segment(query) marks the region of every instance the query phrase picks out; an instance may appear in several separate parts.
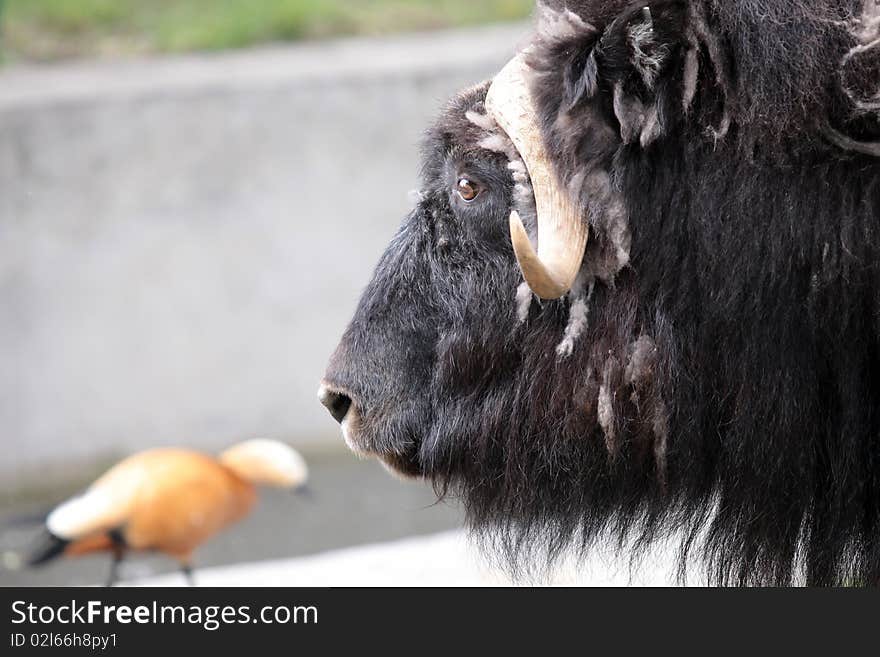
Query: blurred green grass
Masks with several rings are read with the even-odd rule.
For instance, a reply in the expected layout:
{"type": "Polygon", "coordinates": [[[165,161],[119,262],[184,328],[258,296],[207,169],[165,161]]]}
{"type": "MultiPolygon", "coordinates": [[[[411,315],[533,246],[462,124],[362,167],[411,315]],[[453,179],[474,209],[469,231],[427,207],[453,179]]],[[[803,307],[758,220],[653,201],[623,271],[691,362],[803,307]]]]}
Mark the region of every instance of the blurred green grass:
{"type": "Polygon", "coordinates": [[[178,52],[229,49],[263,43],[355,34],[375,34],[471,25],[525,18],[534,7],[534,0],[0,0],[0,48],[5,61],[42,61],[84,56],[108,56],[155,52],[178,52]]]}

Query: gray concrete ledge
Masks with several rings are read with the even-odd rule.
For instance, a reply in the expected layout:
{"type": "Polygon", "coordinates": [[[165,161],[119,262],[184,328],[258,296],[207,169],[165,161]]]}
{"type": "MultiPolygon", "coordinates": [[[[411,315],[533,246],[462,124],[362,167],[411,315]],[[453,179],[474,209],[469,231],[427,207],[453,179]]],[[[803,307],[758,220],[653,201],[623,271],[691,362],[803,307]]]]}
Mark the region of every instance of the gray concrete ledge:
{"type": "MultiPolygon", "coordinates": [[[[609,549],[599,549],[583,564],[567,559],[551,572],[528,579],[512,579],[506,571],[488,562],[483,554],[473,546],[464,532],[455,531],[383,543],[335,550],[312,556],[235,565],[201,570],[196,573],[196,585],[218,587],[276,586],[338,587],[350,586],[393,587],[424,586],[502,586],[525,585],[556,586],[669,586],[676,583],[677,570],[671,551],[658,551],[647,556],[639,567],[631,569],[625,558],[618,557],[609,549]]],[[[173,574],[128,581],[132,586],[180,586],[186,584],[180,575],[173,574]]],[[[697,584],[701,580],[694,574],[688,583],[697,584]]]]}
{"type": "Polygon", "coordinates": [[[528,29],[523,24],[375,39],[352,39],[213,55],[7,69],[0,72],[0,313],[0,488],[20,486],[87,462],[97,462],[156,445],[178,444],[213,450],[243,438],[264,435],[301,444],[339,440],[336,428],[314,397],[326,363],[381,252],[410,206],[406,193],[417,185],[418,145],[426,125],[453,92],[492,76],[517,49],[528,29]]]}
{"type": "Polygon", "coordinates": [[[219,53],[124,60],[120,62],[88,62],[57,65],[26,65],[0,70],[0,110],[35,104],[120,99],[124,100],[151,95],[200,93],[228,90],[238,92],[249,89],[316,81],[368,80],[383,77],[403,78],[478,68],[487,62],[497,62],[500,53],[510,53],[528,34],[529,26],[523,22],[462,30],[417,33],[377,38],[349,38],[219,53]]]}

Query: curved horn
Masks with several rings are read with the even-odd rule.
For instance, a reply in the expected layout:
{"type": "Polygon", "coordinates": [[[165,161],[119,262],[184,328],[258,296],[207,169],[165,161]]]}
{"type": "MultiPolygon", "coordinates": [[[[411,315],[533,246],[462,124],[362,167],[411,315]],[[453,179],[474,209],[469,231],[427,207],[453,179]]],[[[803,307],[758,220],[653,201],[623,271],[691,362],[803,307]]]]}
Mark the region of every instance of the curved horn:
{"type": "Polygon", "coordinates": [[[538,226],[538,252],[534,250],[518,213],[514,210],[510,216],[510,228],[513,247],[525,280],[534,293],[543,299],[556,299],[567,293],[571,288],[580,268],[587,240],[587,224],[583,219],[580,209],[572,202],[568,193],[559,183],[552,169],[540,131],[528,84],[529,67],[525,60],[524,55],[520,54],[510,61],[494,79],[487,94],[485,105],[488,113],[507,134],[522,158],[530,176],[535,197],[538,226]]]}

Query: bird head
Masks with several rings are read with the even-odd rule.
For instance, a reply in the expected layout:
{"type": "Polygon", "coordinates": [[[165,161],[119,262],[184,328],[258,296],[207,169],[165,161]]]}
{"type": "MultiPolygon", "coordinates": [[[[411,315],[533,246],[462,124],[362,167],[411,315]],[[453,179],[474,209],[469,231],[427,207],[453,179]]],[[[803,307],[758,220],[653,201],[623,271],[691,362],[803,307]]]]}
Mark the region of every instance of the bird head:
{"type": "Polygon", "coordinates": [[[219,457],[219,461],[243,479],[255,484],[287,488],[300,488],[306,483],[308,476],[308,468],[302,456],[295,450],[282,442],[266,439],[254,439],[237,444],[223,452],[219,457]]]}

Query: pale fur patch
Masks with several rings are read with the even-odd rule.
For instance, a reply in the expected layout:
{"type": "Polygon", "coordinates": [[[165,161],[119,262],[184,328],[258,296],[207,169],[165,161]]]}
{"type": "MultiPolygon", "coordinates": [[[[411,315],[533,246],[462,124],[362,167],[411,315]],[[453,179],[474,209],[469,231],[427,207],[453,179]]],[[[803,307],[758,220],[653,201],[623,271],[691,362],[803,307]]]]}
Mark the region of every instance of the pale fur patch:
{"type": "Polygon", "coordinates": [[[657,470],[661,485],[665,486],[666,480],[667,451],[669,428],[669,415],[665,404],[661,399],[656,405],[653,412],[653,416],[652,429],[655,437],[654,448],[654,454],[657,470]]]}
{"type": "Polygon", "coordinates": [[[517,318],[520,323],[524,323],[527,319],[533,298],[533,293],[527,282],[523,281],[517,288],[516,293],[516,310],[517,318]]]}
{"type": "Polygon", "coordinates": [[[863,0],[863,8],[861,17],[856,22],[854,33],[858,41],[862,44],[868,44],[880,39],[880,2],[877,0],[863,0]]]}
{"type": "MultiPolygon", "coordinates": [[[[841,73],[851,60],[872,51],[880,50],[880,2],[876,0],[863,0],[863,8],[861,16],[852,23],[851,31],[856,41],[856,45],[847,52],[841,63],[841,73]]],[[[880,111],[880,84],[873,94],[866,97],[861,94],[856,94],[844,84],[843,87],[845,92],[858,109],[868,112],[880,111]]]]}
{"type": "Polygon", "coordinates": [[[692,43],[692,47],[687,50],[684,62],[683,87],[683,93],[682,104],[684,112],[688,113],[692,104],[696,91],[699,69],[698,47],[692,43]]]}
{"type": "MultiPolygon", "coordinates": [[[[638,388],[656,375],[656,366],[658,357],[656,344],[652,338],[644,335],[639,337],[632,346],[624,376],[626,383],[634,387],[634,397],[638,398],[638,388]]],[[[669,428],[669,415],[666,405],[663,400],[658,397],[653,402],[652,406],[649,410],[652,432],[654,436],[653,452],[661,485],[665,485],[666,460],[669,428]]]]}
{"type": "Polygon", "coordinates": [[[540,37],[546,40],[562,41],[576,37],[586,31],[595,31],[594,27],[587,23],[575,13],[568,9],[561,11],[556,11],[539,2],[537,6],[537,31],[540,37]]]}
{"type": "Polygon", "coordinates": [[[465,117],[472,123],[478,127],[488,132],[493,132],[497,130],[497,126],[494,120],[489,115],[480,113],[472,110],[465,111],[465,117]]]}
{"type": "Polygon", "coordinates": [[[593,295],[595,283],[591,282],[585,297],[579,295],[573,301],[569,310],[569,318],[564,333],[563,339],[556,348],[557,357],[561,359],[566,358],[573,353],[575,342],[581,336],[588,326],[589,305],[593,295]]]}
{"type": "Polygon", "coordinates": [[[649,90],[654,88],[669,50],[667,45],[654,42],[654,32],[650,9],[646,6],[643,11],[644,20],[630,27],[629,32],[630,41],[633,51],[633,64],[649,90]]]}
{"type": "Polygon", "coordinates": [[[625,372],[625,379],[628,384],[634,385],[639,383],[646,379],[650,373],[656,357],[656,347],[654,342],[649,336],[640,336],[633,345],[632,350],[625,372]]]}
{"type": "Polygon", "coordinates": [[[356,409],[352,408],[346,415],[341,425],[341,429],[344,441],[350,450],[361,459],[366,459],[371,458],[369,454],[361,448],[356,439],[356,435],[359,424],[359,420],[356,413],[356,409]]]}
{"type": "Polygon", "coordinates": [[[659,121],[659,115],[657,106],[652,106],[647,115],[640,137],[640,145],[644,148],[658,138],[661,133],[661,127],[659,121]]]}
{"type": "Polygon", "coordinates": [[[478,147],[495,152],[506,153],[508,146],[507,141],[500,134],[491,134],[478,142],[478,147]]]}
{"type": "Polygon", "coordinates": [[[622,201],[614,198],[612,210],[609,217],[607,229],[609,238],[615,249],[618,271],[627,266],[630,258],[631,236],[627,220],[627,213],[622,201]]]}
{"type": "MultiPolygon", "coordinates": [[[[480,140],[477,145],[481,148],[506,155],[512,162],[515,161],[523,162],[519,159],[519,155],[510,139],[500,128],[491,116],[471,110],[465,111],[465,117],[474,125],[485,131],[488,134],[480,140]]],[[[521,166],[525,172],[525,165],[521,166]]]]}
{"type": "Polygon", "coordinates": [[[616,440],[616,434],[614,424],[614,410],[612,397],[608,386],[604,382],[600,387],[597,402],[597,415],[600,426],[605,436],[606,448],[611,455],[615,452],[616,440]]]}

